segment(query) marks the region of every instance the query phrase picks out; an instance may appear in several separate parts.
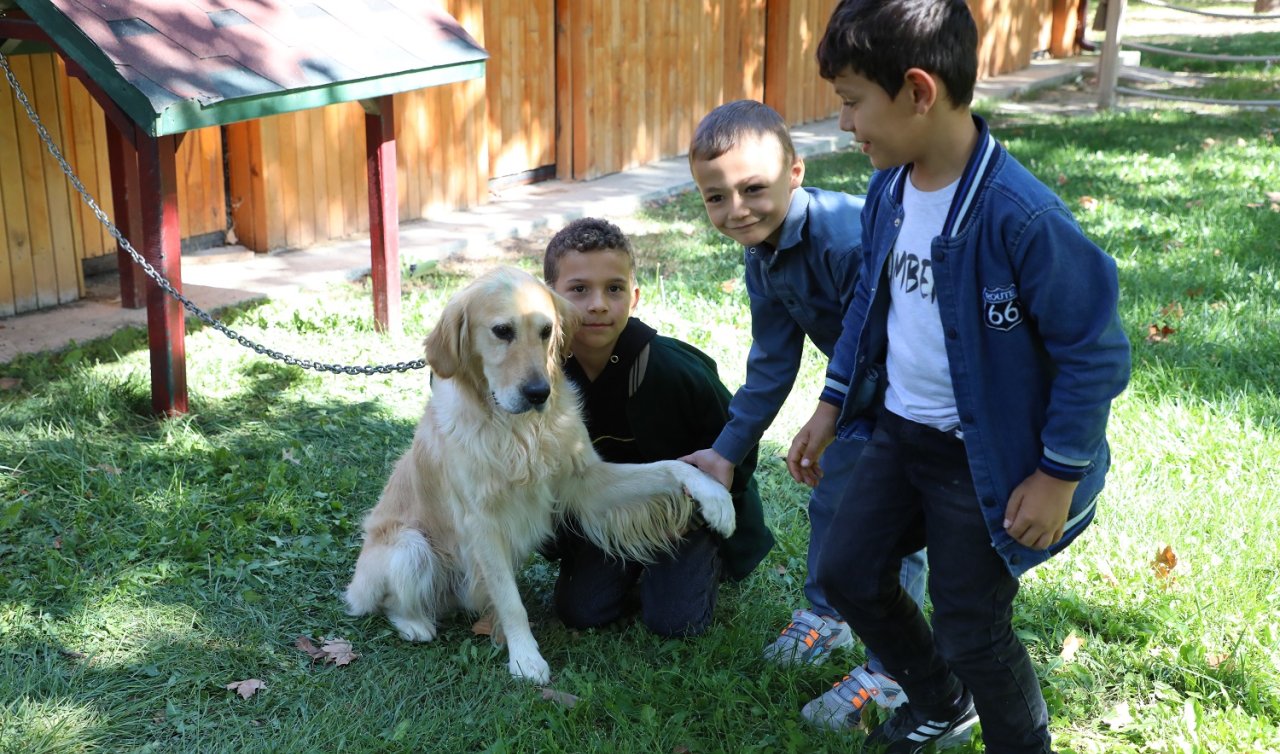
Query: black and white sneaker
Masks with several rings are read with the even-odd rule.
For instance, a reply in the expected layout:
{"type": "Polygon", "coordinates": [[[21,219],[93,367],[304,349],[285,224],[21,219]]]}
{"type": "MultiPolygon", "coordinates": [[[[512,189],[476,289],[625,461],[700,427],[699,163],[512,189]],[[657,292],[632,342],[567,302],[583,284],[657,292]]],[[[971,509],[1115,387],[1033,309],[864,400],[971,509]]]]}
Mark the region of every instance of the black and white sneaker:
{"type": "Polygon", "coordinates": [[[970,692],[966,691],[958,703],[958,711],[950,718],[937,720],[912,710],[910,701],[897,709],[892,717],[874,729],[868,736],[867,746],[870,751],[880,751],[886,754],[917,754],[923,751],[928,744],[933,743],[937,752],[967,742],[969,730],[979,721],[970,692]]]}

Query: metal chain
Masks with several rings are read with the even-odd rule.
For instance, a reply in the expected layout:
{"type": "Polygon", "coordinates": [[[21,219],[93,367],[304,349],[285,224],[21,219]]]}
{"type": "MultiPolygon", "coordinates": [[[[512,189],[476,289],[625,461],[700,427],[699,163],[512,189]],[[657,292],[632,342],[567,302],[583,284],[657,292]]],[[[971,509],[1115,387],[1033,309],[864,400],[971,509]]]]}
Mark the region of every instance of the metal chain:
{"type": "Polygon", "coordinates": [[[307,359],[300,359],[264,346],[242,335],[216,319],[182,294],[139,253],[112,222],[83,185],[57,147],[37,115],[11,69],[5,55],[0,52],[0,65],[8,81],[51,155],[55,158],[78,193],[99,220],[139,267],[167,294],[179,302],[195,317],[237,343],[258,353],[289,365],[322,372],[351,375],[368,375],[407,371],[427,367],[426,361],[422,359],[385,365],[351,366],[318,362],[307,359]]]}

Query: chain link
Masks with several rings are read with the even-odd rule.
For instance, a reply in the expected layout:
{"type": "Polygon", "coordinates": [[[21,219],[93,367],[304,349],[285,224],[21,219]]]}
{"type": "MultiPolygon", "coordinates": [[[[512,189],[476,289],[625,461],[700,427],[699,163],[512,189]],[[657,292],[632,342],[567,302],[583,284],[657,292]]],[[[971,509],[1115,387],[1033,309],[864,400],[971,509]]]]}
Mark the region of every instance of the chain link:
{"type": "Polygon", "coordinates": [[[242,335],[216,319],[182,294],[138,252],[98,205],[59,150],[37,115],[11,69],[7,57],[0,52],[0,65],[8,81],[51,155],[55,158],[82,199],[136,264],[167,294],[182,304],[187,311],[228,338],[257,353],[289,365],[311,370],[336,374],[357,375],[387,374],[424,368],[428,364],[422,359],[383,365],[352,366],[319,362],[295,357],[267,347],[242,335]]]}

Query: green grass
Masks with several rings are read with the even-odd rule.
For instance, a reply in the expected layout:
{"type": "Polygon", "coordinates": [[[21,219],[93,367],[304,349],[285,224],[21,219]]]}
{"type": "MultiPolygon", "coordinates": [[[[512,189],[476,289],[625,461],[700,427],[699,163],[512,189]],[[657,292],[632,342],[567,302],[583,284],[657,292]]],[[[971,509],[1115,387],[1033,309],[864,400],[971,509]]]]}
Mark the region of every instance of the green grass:
{"type": "MultiPolygon", "coordinates": [[[[1190,74],[1196,79],[1190,84],[1141,85],[1137,87],[1172,95],[1231,101],[1257,101],[1277,103],[1274,107],[1280,107],[1280,61],[1216,61],[1143,51],[1141,55],[1141,66],[1190,74]]],[[[1176,51],[1198,54],[1251,57],[1280,55],[1280,33],[1259,31],[1255,33],[1194,37],[1155,35],[1132,40],[1176,51]]],[[[1246,9],[1236,5],[1225,12],[1242,13],[1246,9]]],[[[1259,30],[1276,21],[1255,23],[1259,30]]],[[[1196,16],[1188,16],[1188,23],[1195,23],[1196,16]]]]}
{"type": "MultiPolygon", "coordinates": [[[[56,355],[21,358],[0,368],[23,386],[0,394],[0,752],[620,751],[643,752],[858,751],[860,736],[810,732],[797,710],[860,657],[853,652],[825,669],[781,670],[760,665],[757,653],[800,599],[805,547],[804,492],[788,479],[777,455],[812,409],[824,362],[810,349],[796,391],[766,438],[759,480],[779,543],[752,578],[723,588],[712,631],[696,641],[660,641],[634,625],[579,633],[560,627],[549,608],[554,569],[535,557],[521,573],[521,586],[557,688],[580,699],[567,709],[507,675],[504,653],[457,618],[429,646],[406,645],[381,618],[348,619],[338,599],[357,555],[359,519],[376,498],[393,459],[405,448],[426,394],[424,372],[372,377],[324,376],[263,360],[206,328],[188,335],[191,415],[164,421],[150,418],[146,335],[133,330],[56,355]],[[292,644],[298,635],[346,637],[362,656],[346,667],[312,665],[292,644]],[[245,701],[223,687],[251,677],[268,688],[245,701]]],[[[1188,115],[1162,110],[1059,119],[992,116],[997,136],[1075,210],[1085,230],[1120,262],[1123,316],[1135,350],[1133,384],[1115,404],[1110,432],[1116,459],[1095,525],[1067,552],[1026,576],[1014,619],[1042,678],[1059,752],[1280,752],[1280,393],[1280,217],[1265,196],[1278,189],[1275,114],[1188,115]],[[1179,555],[1173,581],[1156,577],[1150,563],[1166,544],[1179,555]],[[1070,662],[1058,656],[1071,633],[1085,641],[1070,662]],[[1161,343],[1145,341],[1152,324],[1174,329],[1161,343]]],[[[695,199],[686,195],[646,212],[649,232],[638,236],[643,318],[713,354],[731,388],[742,381],[749,326],[737,249],[710,230],[695,199]]],[[[405,335],[385,338],[372,331],[368,289],[342,285],[303,303],[267,302],[225,314],[234,328],[279,350],[335,363],[383,363],[412,359],[445,300],[471,273],[440,265],[406,279],[405,335]]],[[[809,162],[808,183],[860,192],[869,176],[865,157],[844,154],[809,162]]]]}

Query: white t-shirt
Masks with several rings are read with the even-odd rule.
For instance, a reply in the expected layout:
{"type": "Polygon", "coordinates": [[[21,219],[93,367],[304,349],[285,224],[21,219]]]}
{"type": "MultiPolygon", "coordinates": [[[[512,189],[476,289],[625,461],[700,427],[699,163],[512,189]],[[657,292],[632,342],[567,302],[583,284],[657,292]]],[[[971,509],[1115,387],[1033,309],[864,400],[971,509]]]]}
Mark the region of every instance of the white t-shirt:
{"type": "Polygon", "coordinates": [[[960,424],[951,379],[931,266],[931,241],[941,233],[959,180],[932,193],[918,190],[909,178],[905,181],[903,200],[904,217],[902,227],[889,258],[890,304],[887,323],[888,345],[887,361],[888,385],[885,400],[887,409],[904,418],[945,431],[954,430],[960,424]]]}

